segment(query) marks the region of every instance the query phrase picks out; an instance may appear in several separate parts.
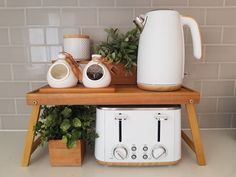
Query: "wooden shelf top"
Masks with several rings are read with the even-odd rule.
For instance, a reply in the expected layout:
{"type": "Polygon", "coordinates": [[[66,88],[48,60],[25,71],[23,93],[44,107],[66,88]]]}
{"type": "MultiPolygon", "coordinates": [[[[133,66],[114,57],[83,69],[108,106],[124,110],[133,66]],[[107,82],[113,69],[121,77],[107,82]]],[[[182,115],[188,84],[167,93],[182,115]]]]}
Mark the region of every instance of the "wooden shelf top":
{"type": "Polygon", "coordinates": [[[74,88],[62,89],[51,89],[47,86],[38,89],[27,94],[27,103],[30,105],[144,105],[167,104],[180,104],[195,103],[193,104],[199,103],[200,97],[199,92],[192,90],[188,88],[184,87],[176,91],[168,92],[159,92],[145,91],[140,89],[135,85],[115,85],[106,91],[105,92],[103,88],[101,91],[94,89],[90,89],[87,93],[79,86],[74,88]]]}

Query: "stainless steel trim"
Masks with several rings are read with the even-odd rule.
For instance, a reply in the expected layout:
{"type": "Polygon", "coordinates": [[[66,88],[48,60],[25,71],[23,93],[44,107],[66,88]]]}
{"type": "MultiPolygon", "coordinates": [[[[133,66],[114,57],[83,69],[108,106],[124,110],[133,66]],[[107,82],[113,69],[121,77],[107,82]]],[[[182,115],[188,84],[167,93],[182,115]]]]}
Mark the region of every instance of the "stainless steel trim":
{"type": "Polygon", "coordinates": [[[149,106],[98,106],[97,109],[104,110],[113,110],[111,111],[118,110],[131,110],[129,111],[136,110],[156,110],[160,111],[165,110],[180,110],[181,108],[181,106],[179,105],[168,105],[164,106],[162,105],[157,107],[149,106]]]}

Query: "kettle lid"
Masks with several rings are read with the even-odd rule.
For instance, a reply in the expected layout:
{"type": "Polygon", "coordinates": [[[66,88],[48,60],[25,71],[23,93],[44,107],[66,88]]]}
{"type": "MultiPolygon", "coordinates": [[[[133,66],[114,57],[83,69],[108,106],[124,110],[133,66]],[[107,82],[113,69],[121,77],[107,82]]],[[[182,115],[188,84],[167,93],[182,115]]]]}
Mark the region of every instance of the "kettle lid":
{"type": "Polygon", "coordinates": [[[179,14],[179,12],[173,9],[167,9],[169,8],[165,9],[154,9],[148,12],[147,13],[147,14],[158,13],[172,13],[179,14]]]}

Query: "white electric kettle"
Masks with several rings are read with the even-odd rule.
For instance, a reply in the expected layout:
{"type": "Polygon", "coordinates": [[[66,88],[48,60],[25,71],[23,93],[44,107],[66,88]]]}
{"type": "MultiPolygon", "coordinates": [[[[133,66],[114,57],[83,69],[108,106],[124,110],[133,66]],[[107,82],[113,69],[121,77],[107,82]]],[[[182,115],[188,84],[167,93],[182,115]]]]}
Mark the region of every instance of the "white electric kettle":
{"type": "Polygon", "coordinates": [[[137,83],[138,87],[145,90],[160,91],[171,91],[179,89],[181,87],[184,75],[185,52],[184,39],[183,26],[185,25],[189,27],[192,35],[193,47],[194,56],[198,59],[200,59],[202,54],[201,45],[201,41],[199,29],[196,21],[189,17],[185,17],[180,15],[177,11],[171,10],[155,10],[147,13],[145,15],[141,15],[134,20],[134,22],[141,31],[139,42],[138,56],[137,69],[137,83]]]}

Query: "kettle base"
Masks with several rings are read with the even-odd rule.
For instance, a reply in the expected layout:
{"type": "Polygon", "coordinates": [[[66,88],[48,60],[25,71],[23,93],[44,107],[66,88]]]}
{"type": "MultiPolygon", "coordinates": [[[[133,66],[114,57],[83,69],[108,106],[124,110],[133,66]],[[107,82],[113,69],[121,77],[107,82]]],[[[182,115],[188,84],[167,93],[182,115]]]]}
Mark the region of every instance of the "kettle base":
{"type": "Polygon", "coordinates": [[[161,86],[162,85],[149,85],[137,83],[137,86],[141,89],[151,91],[158,91],[162,92],[167,91],[173,91],[177,90],[181,88],[181,85],[163,86],[165,85],[161,86]]]}

